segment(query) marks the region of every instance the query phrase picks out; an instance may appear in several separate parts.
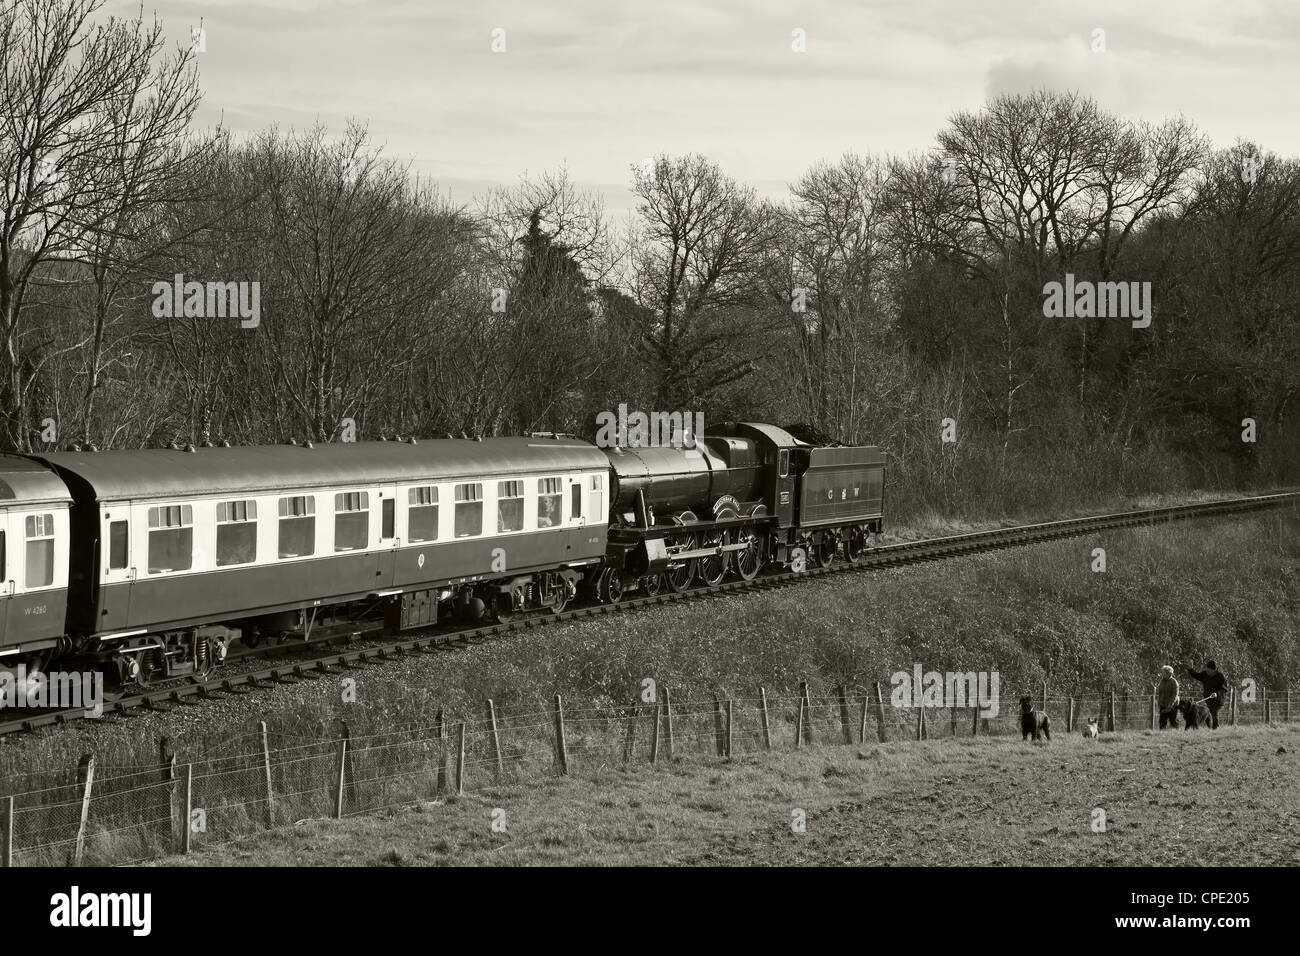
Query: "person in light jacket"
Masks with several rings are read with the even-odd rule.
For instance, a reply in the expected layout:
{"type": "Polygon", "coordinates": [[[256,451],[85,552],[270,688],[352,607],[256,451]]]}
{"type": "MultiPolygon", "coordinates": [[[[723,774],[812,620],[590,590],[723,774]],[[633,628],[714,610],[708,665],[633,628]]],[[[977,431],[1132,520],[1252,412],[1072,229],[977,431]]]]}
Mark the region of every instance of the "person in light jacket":
{"type": "Polygon", "coordinates": [[[1157,690],[1157,704],[1160,716],[1159,725],[1160,729],[1177,729],[1177,706],[1179,699],[1179,685],[1174,676],[1174,671],[1171,665],[1164,665],[1161,669],[1162,675],[1157,690]]]}

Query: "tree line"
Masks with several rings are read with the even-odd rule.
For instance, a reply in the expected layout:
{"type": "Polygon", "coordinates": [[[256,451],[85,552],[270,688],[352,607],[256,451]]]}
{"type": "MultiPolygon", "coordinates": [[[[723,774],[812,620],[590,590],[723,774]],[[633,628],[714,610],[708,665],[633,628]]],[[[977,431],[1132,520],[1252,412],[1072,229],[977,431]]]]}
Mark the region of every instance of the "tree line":
{"type": "Polygon", "coordinates": [[[5,0],[0,16],[0,439],[9,451],[418,436],[562,432],[594,437],[597,414],[619,407],[703,410],[706,422],[737,418],[799,424],[843,442],[882,444],[893,460],[891,486],[916,508],[1029,505],[1075,485],[1089,493],[1289,481],[1297,465],[1297,418],[1291,404],[1300,382],[1300,164],[1245,141],[1216,148],[1183,116],[1156,123],[1123,119],[1076,92],[997,95],[978,110],[955,112],[930,145],[903,157],[851,152],[805,171],[781,200],[765,199],[703,155],[661,156],[628,168],[636,213],[623,228],[561,169],[522,179],[460,206],[374,146],[361,122],[344,131],[270,129],[245,137],[195,127],[200,94],[192,50],[168,50],[159,22],[99,16],[102,0],[5,0]],[[1146,328],[1114,316],[1045,317],[1045,288],[1069,275],[1074,283],[1150,283],[1152,316],[1146,328]],[[261,321],[255,326],[208,314],[159,315],[157,287],[183,281],[259,284],[261,321]]]}

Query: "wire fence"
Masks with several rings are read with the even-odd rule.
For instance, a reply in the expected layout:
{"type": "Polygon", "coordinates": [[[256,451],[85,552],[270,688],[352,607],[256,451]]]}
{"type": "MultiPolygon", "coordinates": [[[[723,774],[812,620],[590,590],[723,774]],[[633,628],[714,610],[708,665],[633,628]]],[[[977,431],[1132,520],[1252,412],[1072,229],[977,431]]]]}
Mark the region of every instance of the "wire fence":
{"type": "MultiPolygon", "coordinates": [[[[690,758],[724,758],[767,750],[787,751],[810,745],[1017,734],[1022,730],[1019,710],[953,706],[898,706],[882,688],[841,689],[815,696],[805,684],[796,693],[676,700],[662,687],[627,707],[573,707],[556,696],[548,706],[531,705],[504,712],[488,700],[481,714],[372,733],[354,737],[343,720],[337,736],[320,739],[269,733],[262,723],[254,733],[226,738],[223,754],[183,759],[160,742],[160,760],[148,767],[99,767],[88,753],[78,766],[0,783],[0,864],[8,866],[120,865],[143,862],[307,819],[362,814],[451,795],[527,783],[579,769],[590,771],[690,758]]],[[[1076,733],[1094,719],[1102,732],[1156,730],[1158,717],[1154,695],[1036,696],[1032,705],[1048,713],[1054,734],[1076,733]]],[[[1290,692],[1245,701],[1232,692],[1218,714],[1221,725],[1281,723],[1294,720],[1290,692]]]]}

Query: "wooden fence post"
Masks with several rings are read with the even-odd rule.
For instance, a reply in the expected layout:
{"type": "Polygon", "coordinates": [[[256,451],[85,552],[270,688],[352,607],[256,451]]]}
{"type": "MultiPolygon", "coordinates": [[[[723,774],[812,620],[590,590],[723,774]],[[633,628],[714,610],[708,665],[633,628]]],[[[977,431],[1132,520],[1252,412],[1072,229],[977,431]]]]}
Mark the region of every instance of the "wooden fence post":
{"type": "Polygon", "coordinates": [[[1154,693],[1151,698],[1150,719],[1150,730],[1157,730],[1157,718],[1158,708],[1157,697],[1154,693]]]}
{"type": "Polygon", "coordinates": [[[659,737],[662,705],[656,701],[653,707],[653,715],[654,719],[652,728],[651,741],[650,762],[652,766],[658,763],[659,737]]]}
{"type": "Polygon", "coordinates": [[[765,751],[771,749],[769,717],[765,688],[759,687],[759,694],[763,743],[765,751]]]}
{"type": "Polygon", "coordinates": [[[635,728],[639,710],[639,706],[634,702],[628,713],[628,720],[626,729],[622,763],[624,768],[628,766],[631,760],[634,743],[635,728]]]}
{"type": "Polygon", "coordinates": [[[346,795],[347,805],[355,809],[360,809],[360,804],[357,795],[355,776],[355,753],[356,747],[351,743],[350,734],[350,729],[346,720],[340,719],[342,735],[348,742],[345,765],[346,769],[346,795]]]}
{"type": "Polygon", "coordinates": [[[1067,720],[1067,733],[1072,734],[1074,730],[1075,714],[1075,708],[1074,699],[1071,695],[1068,699],[1067,720]]]}
{"type": "Polygon", "coordinates": [[[925,714],[925,708],[919,701],[916,708],[918,714],[916,726],[916,740],[920,741],[926,738],[927,733],[926,729],[925,714]]]}
{"type": "Polygon", "coordinates": [[[458,750],[456,774],[457,790],[457,795],[464,795],[464,777],[466,750],[466,721],[461,720],[458,724],[458,750]]]}
{"type": "Polygon", "coordinates": [[[84,849],[84,840],[88,822],[89,808],[94,776],[94,754],[87,754],[80,760],[78,770],[78,781],[83,789],[79,824],[74,849],[72,865],[77,866],[81,865],[84,849]]]}
{"type": "Polygon", "coordinates": [[[265,816],[267,828],[271,828],[274,824],[274,800],[268,732],[265,721],[259,723],[263,762],[264,777],[266,796],[266,811],[265,816]]]}
{"type": "Polygon", "coordinates": [[[978,706],[971,708],[972,718],[972,737],[976,737],[979,735],[980,723],[980,715],[978,706]]]}
{"type": "Polygon", "coordinates": [[[865,743],[865,735],[866,731],[869,707],[869,693],[862,698],[858,740],[859,743],[865,743]]]}
{"type": "Polygon", "coordinates": [[[161,813],[165,809],[171,830],[171,838],[170,845],[174,846],[181,839],[176,820],[178,814],[176,784],[176,768],[177,758],[171,748],[169,736],[161,736],[159,740],[159,759],[160,779],[162,783],[161,796],[158,801],[158,809],[161,813]]]}
{"type": "Polygon", "coordinates": [[[1285,704],[1284,719],[1286,723],[1290,723],[1291,719],[1291,693],[1289,688],[1288,688],[1285,699],[1285,704]]]}
{"type": "Polygon", "coordinates": [[[1272,721],[1271,718],[1271,699],[1265,696],[1263,700],[1264,706],[1264,723],[1269,725],[1272,721]]]}
{"type": "Polygon", "coordinates": [[[0,867],[9,868],[13,866],[13,838],[15,811],[14,799],[13,795],[6,797],[4,817],[4,838],[3,843],[0,847],[0,867]]]}
{"type": "Polygon", "coordinates": [[[726,746],[725,753],[725,757],[729,760],[732,756],[733,730],[733,702],[729,697],[725,702],[725,727],[726,731],[725,742],[726,746]]]}
{"type": "Polygon", "coordinates": [[[716,756],[720,757],[725,756],[725,750],[723,737],[722,714],[721,702],[715,692],[713,696],[713,704],[715,735],[715,748],[716,756]]]}
{"type": "Polygon", "coordinates": [[[885,717],[883,697],[883,693],[880,682],[875,682],[876,692],[877,709],[876,715],[877,719],[877,730],[879,742],[883,743],[887,741],[887,734],[885,726],[885,717]]]}
{"type": "Polygon", "coordinates": [[[192,832],[191,819],[193,810],[192,805],[192,763],[188,763],[185,768],[184,805],[184,816],[182,826],[182,836],[181,853],[186,854],[190,853],[192,832]]]}
{"type": "Polygon", "coordinates": [[[853,744],[851,720],[845,689],[843,684],[839,684],[836,689],[837,693],[840,713],[840,719],[844,743],[849,744],[853,744]]]}
{"type": "Polygon", "coordinates": [[[446,745],[444,715],[443,709],[439,707],[435,719],[435,724],[438,741],[438,751],[435,778],[435,794],[442,794],[446,788],[446,745]]]}
{"type": "Polygon", "coordinates": [[[1236,688],[1234,687],[1229,689],[1230,699],[1230,722],[1234,727],[1237,723],[1237,701],[1236,688]]]}
{"type": "Polygon", "coordinates": [[[1108,730],[1114,732],[1116,729],[1115,718],[1116,720],[1116,695],[1113,689],[1110,693],[1109,701],[1108,730]]]}
{"type": "Polygon", "coordinates": [[[801,695],[804,702],[804,718],[802,725],[805,743],[813,744],[814,738],[812,728],[812,722],[811,701],[807,681],[801,681],[800,685],[801,695]]]}
{"type": "Polygon", "coordinates": [[[798,702],[798,706],[795,739],[795,749],[799,749],[802,745],[803,733],[803,726],[805,719],[805,698],[801,692],[798,702]]]}
{"type": "Polygon", "coordinates": [[[338,744],[336,784],[334,807],[334,817],[340,820],[343,814],[345,795],[347,754],[348,746],[348,733],[345,725],[338,744]]]}
{"type": "Polygon", "coordinates": [[[665,719],[665,735],[666,753],[670,762],[673,758],[674,754],[674,746],[673,723],[671,705],[671,697],[669,688],[664,687],[663,692],[665,719]]]}
{"type": "Polygon", "coordinates": [[[495,764],[496,781],[499,783],[503,775],[503,758],[500,744],[498,724],[493,699],[487,699],[487,709],[490,727],[492,752],[495,764]]]}
{"type": "Polygon", "coordinates": [[[565,738],[564,721],[561,695],[557,694],[554,697],[554,719],[556,756],[560,774],[567,775],[568,771],[568,764],[567,743],[565,738]]]}

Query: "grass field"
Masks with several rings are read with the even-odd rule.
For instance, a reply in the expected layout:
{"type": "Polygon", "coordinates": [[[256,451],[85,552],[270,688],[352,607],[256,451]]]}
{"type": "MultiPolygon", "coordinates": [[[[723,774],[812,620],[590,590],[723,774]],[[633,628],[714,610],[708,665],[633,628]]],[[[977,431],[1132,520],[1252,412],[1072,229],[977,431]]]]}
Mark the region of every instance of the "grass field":
{"type": "Polygon", "coordinates": [[[807,865],[1296,865],[1300,856],[1300,726],[1107,734],[1089,742],[1076,735],[1038,746],[1008,737],[816,747],[796,752],[746,755],[731,761],[692,758],[661,767],[599,771],[336,821],[315,820],[161,862],[165,865],[807,865]],[[1093,830],[1096,809],[1105,811],[1105,832],[1093,830]],[[807,831],[795,833],[791,823],[801,809],[807,831]]]}

